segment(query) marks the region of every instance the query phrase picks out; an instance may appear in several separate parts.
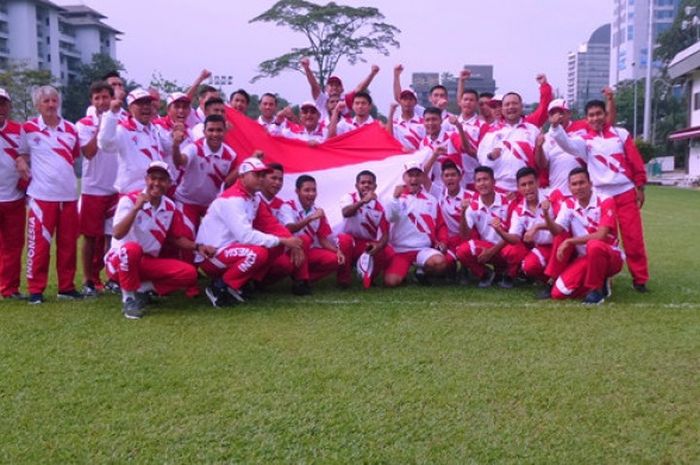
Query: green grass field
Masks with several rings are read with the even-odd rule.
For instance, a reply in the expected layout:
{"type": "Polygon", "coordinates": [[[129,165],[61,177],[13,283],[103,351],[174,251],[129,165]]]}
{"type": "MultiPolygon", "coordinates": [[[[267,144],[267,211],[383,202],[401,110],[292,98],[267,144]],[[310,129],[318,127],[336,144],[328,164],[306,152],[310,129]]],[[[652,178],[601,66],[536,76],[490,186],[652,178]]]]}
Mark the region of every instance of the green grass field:
{"type": "Polygon", "coordinates": [[[141,464],[258,463],[470,464],[474,463],[653,464],[700,463],[700,228],[700,192],[649,187],[644,212],[652,277],[649,295],[635,293],[626,270],[616,279],[612,301],[590,309],[579,304],[534,301],[532,288],[522,287],[507,291],[442,286],[340,291],[323,282],[308,299],[291,297],[286,283],[244,306],[216,311],[204,300],[189,301],[180,296],[161,301],[141,322],[123,319],[116,295],[78,303],[56,303],[54,286],[47,291],[48,303],[37,307],[3,300],[0,304],[0,464],[136,463],[141,464]]]}

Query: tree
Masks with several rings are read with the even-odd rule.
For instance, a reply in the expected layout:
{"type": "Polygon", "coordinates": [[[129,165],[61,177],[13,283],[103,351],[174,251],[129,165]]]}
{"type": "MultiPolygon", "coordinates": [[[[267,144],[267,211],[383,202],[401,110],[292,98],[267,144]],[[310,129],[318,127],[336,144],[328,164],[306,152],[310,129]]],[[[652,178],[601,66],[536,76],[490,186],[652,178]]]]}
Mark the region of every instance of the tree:
{"type": "Polygon", "coordinates": [[[693,18],[687,18],[685,12],[685,7],[696,7],[696,15],[700,15],[700,0],[681,0],[679,7],[678,12],[670,29],[659,35],[657,40],[658,46],[655,50],[655,59],[660,60],[664,63],[664,69],[677,53],[686,48],[694,44],[698,39],[698,26],[690,25],[683,30],[683,21],[689,21],[693,18]]]}
{"type": "MultiPolygon", "coordinates": [[[[119,61],[115,60],[106,54],[94,54],[90,63],[81,65],[76,78],[63,88],[63,116],[70,121],[77,121],[85,115],[85,110],[90,104],[89,87],[95,82],[101,80],[104,75],[111,71],[125,71],[124,67],[119,61]]],[[[135,83],[125,83],[125,91],[135,86],[135,83]]]]}
{"type": "Polygon", "coordinates": [[[12,99],[12,118],[21,121],[25,121],[37,113],[32,101],[32,92],[36,87],[55,83],[50,71],[29,69],[26,63],[22,62],[10,62],[0,74],[0,87],[4,88],[10,95],[12,99]]]}
{"type": "Polygon", "coordinates": [[[382,22],[385,18],[376,7],[352,7],[331,2],[325,5],[320,5],[304,0],[280,0],[269,9],[248,22],[271,22],[279,26],[287,27],[296,32],[303,34],[308,42],[308,47],[294,48],[289,52],[277,57],[261,62],[258,68],[258,73],[251,82],[266,77],[273,77],[288,69],[299,70],[299,60],[306,56],[313,57],[317,66],[316,75],[321,86],[325,85],[327,78],[331,76],[342,57],[352,64],[366,61],[362,56],[364,52],[372,50],[388,56],[390,47],[399,48],[399,43],[394,36],[402,32],[392,25],[382,22]]]}

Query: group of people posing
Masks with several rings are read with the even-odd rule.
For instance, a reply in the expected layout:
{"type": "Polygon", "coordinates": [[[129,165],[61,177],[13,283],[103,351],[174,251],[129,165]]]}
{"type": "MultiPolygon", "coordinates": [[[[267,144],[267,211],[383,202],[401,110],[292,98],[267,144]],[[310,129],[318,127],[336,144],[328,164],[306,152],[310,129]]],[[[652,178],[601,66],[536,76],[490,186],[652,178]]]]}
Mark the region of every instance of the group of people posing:
{"type": "MultiPolygon", "coordinates": [[[[30,304],[44,303],[51,245],[55,235],[59,299],[81,299],[109,289],[122,294],[122,311],[127,318],[140,319],[151,297],[183,289],[190,298],[199,295],[197,267],[211,279],[203,292],[216,308],[245,301],[248,294],[289,276],[294,295],[309,295],[313,282],[335,273],[339,287],[349,287],[355,269],[365,287],[381,283],[386,287],[400,286],[411,273],[419,283],[441,278],[464,284],[473,278],[479,287],[511,288],[516,279],[543,283],[538,295],[543,298],[582,298],[584,303],[599,304],[611,295],[610,278],[620,272],[626,259],[635,289],[645,293],[648,271],[641,216],[646,178],[643,161],[627,131],[615,126],[614,93],[606,88],[603,99],[586,103],[584,120],[572,121],[567,101],[555,99],[544,75],[536,76],[540,89],[540,104],[532,114],[524,115],[521,95],[513,91],[500,96],[469,89],[469,70],[460,72],[457,99],[461,114],[449,114],[447,88],[438,85],[431,89],[428,108],[418,105],[415,91],[400,87],[401,65],[394,69],[394,98],[385,127],[411,154],[399,169],[404,177],[389,200],[378,199],[375,173],[364,169],[355,176],[353,190],[340,200],[343,222],[333,230],[321,208],[316,207],[317,184],[310,174],[296,178],[296,199],[278,198],[284,179],[284,166],[266,161],[264,153],[238,154],[223,141],[231,125],[225,113],[237,111],[246,114],[251,97],[240,89],[225,103],[219,90],[202,84],[211,74],[204,70],[186,93],[168,94],[166,115],[159,116],[160,96],[155,89],[136,88],[127,93],[118,72],[111,72],[89,89],[91,104],[84,118],[73,124],[60,117],[60,91],[48,85],[32,93],[38,116],[20,124],[9,119],[12,97],[0,88],[0,288],[3,298],[27,298],[30,304]],[[83,235],[82,260],[84,279],[82,292],[74,283],[79,235],[83,235]],[[26,238],[27,297],[20,293],[20,266],[26,238]],[[79,196],[74,163],[83,157],[79,196]],[[100,274],[104,268],[108,279],[104,284],[100,274]]],[[[341,79],[333,75],[322,89],[305,58],[300,64],[309,81],[312,99],[301,104],[297,115],[291,108],[277,109],[277,97],[270,93],[260,97],[258,121],[272,136],[299,139],[313,145],[369,124],[382,124],[371,117],[372,98],[367,88],[380,69],[374,65],[366,79],[346,95],[341,79]]]]}

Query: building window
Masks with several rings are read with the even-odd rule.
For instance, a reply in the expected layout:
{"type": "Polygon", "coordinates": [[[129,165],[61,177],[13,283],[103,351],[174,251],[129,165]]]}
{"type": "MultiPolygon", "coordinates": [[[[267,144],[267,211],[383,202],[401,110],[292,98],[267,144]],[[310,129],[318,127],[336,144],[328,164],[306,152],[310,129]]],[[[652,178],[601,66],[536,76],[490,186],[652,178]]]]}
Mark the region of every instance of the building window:
{"type": "Polygon", "coordinates": [[[694,111],[700,110],[700,92],[696,92],[693,96],[693,107],[694,111]]]}
{"type": "Polygon", "coordinates": [[[629,25],[627,28],[627,40],[630,41],[634,40],[634,27],[633,25],[629,25]]]}

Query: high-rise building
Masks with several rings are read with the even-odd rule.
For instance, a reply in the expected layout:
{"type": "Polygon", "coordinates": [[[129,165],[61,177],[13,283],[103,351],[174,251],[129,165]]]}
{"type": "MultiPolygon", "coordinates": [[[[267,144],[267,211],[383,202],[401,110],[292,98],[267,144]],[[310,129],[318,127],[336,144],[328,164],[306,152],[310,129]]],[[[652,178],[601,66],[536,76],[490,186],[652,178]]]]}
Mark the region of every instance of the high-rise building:
{"type": "Polygon", "coordinates": [[[65,84],[75,77],[81,64],[91,62],[93,54],[102,53],[116,59],[116,42],[121,32],[104,23],[105,16],[85,5],[61,6],[46,0],[0,0],[0,68],[6,67],[10,61],[24,63],[30,68],[50,71],[53,76],[65,84]]]}
{"type": "MultiPolygon", "coordinates": [[[[418,96],[418,103],[424,106],[429,106],[430,104],[428,99],[429,91],[434,85],[441,84],[447,88],[449,98],[452,102],[456,98],[457,90],[458,77],[453,75],[447,75],[443,74],[441,78],[440,73],[413,73],[411,86],[418,96]]],[[[464,69],[469,69],[471,72],[471,76],[465,87],[474,89],[478,92],[495,92],[496,84],[493,75],[493,65],[464,65],[464,69]]]]}
{"type": "Polygon", "coordinates": [[[567,88],[566,99],[572,107],[581,109],[587,101],[596,98],[601,98],[601,91],[609,82],[610,43],[611,31],[610,23],[600,27],[593,32],[588,41],[580,45],[577,51],[568,53],[567,72],[567,88]]]}
{"type": "MultiPolygon", "coordinates": [[[[646,77],[647,63],[650,1],[653,1],[653,18],[652,31],[654,42],[660,33],[664,32],[670,28],[678,11],[680,0],[614,0],[614,9],[612,22],[610,62],[610,84],[614,85],[623,80],[640,79],[646,77]]],[[[653,62],[653,71],[657,73],[661,66],[660,62],[653,62]]]]}

